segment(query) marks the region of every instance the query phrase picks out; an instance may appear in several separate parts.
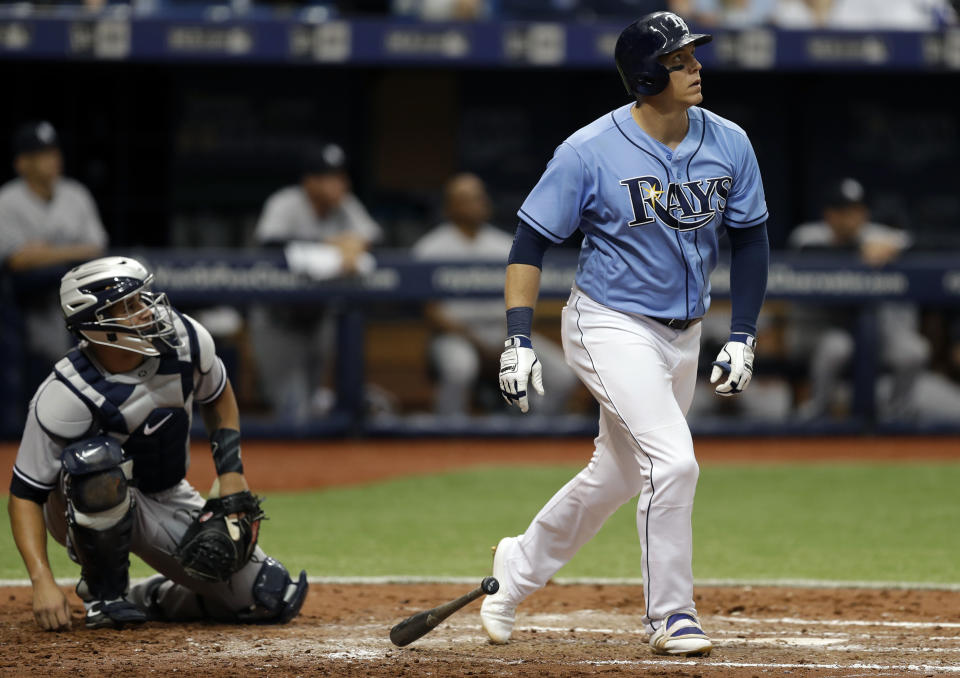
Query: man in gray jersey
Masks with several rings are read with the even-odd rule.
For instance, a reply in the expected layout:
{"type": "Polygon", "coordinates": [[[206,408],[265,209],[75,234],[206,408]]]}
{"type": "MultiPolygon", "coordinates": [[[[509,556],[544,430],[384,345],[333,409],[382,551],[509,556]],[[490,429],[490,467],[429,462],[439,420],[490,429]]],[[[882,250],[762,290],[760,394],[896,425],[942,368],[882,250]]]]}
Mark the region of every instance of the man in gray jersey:
{"type": "MultiPolygon", "coordinates": [[[[317,280],[372,271],[373,260],[367,250],[372,243],[380,239],[382,231],[351,190],[345,153],[338,144],[309,145],[301,154],[301,183],[280,189],[267,199],[256,228],[255,239],[260,246],[283,246],[289,268],[317,280]]],[[[249,320],[259,375],[265,396],[277,416],[300,423],[321,407],[311,408],[311,401],[317,399],[333,347],[333,308],[308,312],[295,308],[270,308],[258,305],[251,308],[249,320]]]]}
{"type": "MultiPolygon", "coordinates": [[[[19,177],[0,187],[0,258],[6,271],[16,273],[88,259],[100,255],[107,243],[107,235],[100,221],[95,203],[86,188],[77,181],[62,176],[63,162],[56,131],[48,121],[28,122],[16,131],[13,141],[14,166],[19,177]]],[[[41,292],[42,300],[31,299],[30,307],[24,311],[27,349],[47,361],[60,357],[70,346],[69,335],[63,331],[62,318],[53,290],[41,292]]]]}
{"type": "Polygon", "coordinates": [[[185,479],[188,466],[193,402],[198,402],[210,439],[221,498],[248,492],[240,452],[239,414],[233,391],[209,332],[193,319],[174,310],[163,295],[151,292],[152,276],[136,259],[106,256],[71,269],[61,280],[60,299],[67,327],[80,343],[59,360],[32,399],[11,480],[9,510],[14,538],[33,583],[33,606],[36,622],[44,629],[62,629],[71,626],[69,602],[56,584],[46,554],[47,530],[82,567],[77,592],[86,607],[85,623],[89,628],[120,627],[149,620],[183,621],[207,618],[230,622],[284,623],[297,615],[307,592],[306,573],[293,582],[284,566],[256,546],[250,559],[224,581],[201,580],[191,575],[178,559],[178,545],[204,504],[204,499],[185,479]],[[160,573],[130,588],[128,572],[131,551],[160,573]]]}
{"type": "MultiPolygon", "coordinates": [[[[903,231],[871,221],[864,190],[859,181],[848,177],[837,182],[829,191],[823,207],[821,220],[801,224],[791,232],[788,243],[791,249],[806,251],[848,251],[868,266],[880,267],[894,260],[912,244],[910,236],[903,231]]],[[[798,307],[791,315],[791,326],[787,338],[788,349],[794,356],[809,356],[810,397],[798,409],[799,418],[806,420],[816,420],[831,413],[843,373],[853,358],[856,349],[852,316],[848,308],[833,309],[810,305],[798,307]]],[[[881,365],[890,370],[892,377],[889,393],[878,399],[879,413],[883,418],[906,419],[916,415],[915,386],[930,357],[929,341],[919,332],[919,309],[912,304],[888,302],[877,306],[877,338],[881,365]]]]}
{"type": "MultiPolygon", "coordinates": [[[[435,333],[430,342],[430,360],[436,373],[435,412],[446,417],[469,414],[472,390],[483,370],[492,375],[497,373],[504,329],[502,301],[461,299],[430,302],[425,309],[426,320],[435,333]]],[[[464,261],[507,261],[514,237],[488,223],[491,211],[490,199],[483,181],[472,173],[460,173],[449,179],[445,188],[444,203],[447,220],[420,238],[412,248],[412,256],[419,260],[464,261]]],[[[559,414],[577,383],[577,378],[566,364],[561,349],[546,337],[537,335],[538,353],[545,375],[544,380],[552,386],[548,395],[534,398],[541,414],[559,414]]]]}
{"type": "Polygon", "coordinates": [[[346,155],[338,144],[309,145],[301,154],[301,183],[280,189],[267,199],[255,232],[255,237],[259,245],[286,245],[292,243],[326,243],[334,246],[342,253],[342,265],[331,274],[354,272],[363,266],[360,255],[375,241],[381,237],[381,230],[351,190],[346,155]]]}

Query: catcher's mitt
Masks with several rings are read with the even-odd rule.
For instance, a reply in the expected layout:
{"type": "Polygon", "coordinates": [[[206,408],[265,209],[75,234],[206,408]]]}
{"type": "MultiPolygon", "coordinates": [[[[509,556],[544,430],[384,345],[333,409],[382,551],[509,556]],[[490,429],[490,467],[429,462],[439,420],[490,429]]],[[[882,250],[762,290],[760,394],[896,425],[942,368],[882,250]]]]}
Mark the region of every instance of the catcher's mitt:
{"type": "Polygon", "coordinates": [[[208,499],[185,533],[178,546],[175,556],[188,574],[195,578],[207,581],[225,581],[249,561],[257,544],[260,522],[265,516],[260,505],[262,501],[247,490],[222,497],[208,499]],[[231,518],[236,513],[239,517],[231,518]]]}

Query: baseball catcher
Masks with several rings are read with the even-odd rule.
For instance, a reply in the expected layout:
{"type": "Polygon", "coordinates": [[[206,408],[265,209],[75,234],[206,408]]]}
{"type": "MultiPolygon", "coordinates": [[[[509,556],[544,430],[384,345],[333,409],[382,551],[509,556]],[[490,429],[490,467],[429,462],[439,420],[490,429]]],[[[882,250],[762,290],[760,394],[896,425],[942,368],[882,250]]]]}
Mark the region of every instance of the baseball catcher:
{"type": "Polygon", "coordinates": [[[79,343],[58,361],[32,400],[13,471],[9,510],[14,537],[33,583],[33,610],[39,627],[53,630],[71,627],[71,613],[67,599],[55,582],[46,554],[47,530],[82,568],[76,590],[85,607],[84,624],[90,628],[120,628],[150,620],[181,621],[212,619],[227,622],[285,623],[297,615],[308,591],[305,571],[294,581],[281,563],[267,556],[257,545],[262,511],[243,474],[237,402],[210,333],[201,324],[172,308],[164,294],[151,292],[152,275],[139,261],[126,257],[105,257],[74,267],[61,279],[60,300],[67,326],[79,343]],[[219,489],[207,501],[186,481],[193,405],[197,402],[209,435],[219,489]],[[131,588],[128,573],[130,552],[140,557],[159,573],[131,588]]]}

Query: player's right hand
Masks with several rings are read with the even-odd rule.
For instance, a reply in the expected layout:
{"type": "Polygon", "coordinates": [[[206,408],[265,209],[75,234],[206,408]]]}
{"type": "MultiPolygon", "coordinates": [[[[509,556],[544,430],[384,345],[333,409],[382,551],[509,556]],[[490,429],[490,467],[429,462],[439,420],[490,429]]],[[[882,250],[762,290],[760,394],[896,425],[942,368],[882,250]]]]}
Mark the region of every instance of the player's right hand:
{"type": "Polygon", "coordinates": [[[38,582],[33,589],[33,607],[34,617],[38,625],[45,630],[67,630],[71,628],[71,609],[67,598],[55,581],[51,580],[38,582]]]}
{"type": "Polygon", "coordinates": [[[506,402],[511,405],[517,404],[522,412],[526,413],[529,409],[528,390],[528,383],[532,383],[533,388],[540,396],[544,394],[542,379],[542,367],[532,347],[531,339],[525,336],[517,335],[508,338],[505,342],[505,348],[500,358],[500,372],[499,379],[501,392],[506,402]]]}

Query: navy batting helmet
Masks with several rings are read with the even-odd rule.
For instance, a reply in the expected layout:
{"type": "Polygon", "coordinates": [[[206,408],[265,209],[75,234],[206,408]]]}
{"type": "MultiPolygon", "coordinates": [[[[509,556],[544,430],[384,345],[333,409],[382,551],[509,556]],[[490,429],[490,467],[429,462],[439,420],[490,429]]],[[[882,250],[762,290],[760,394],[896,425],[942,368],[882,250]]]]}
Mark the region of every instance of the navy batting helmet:
{"type": "Polygon", "coordinates": [[[662,11],[646,15],[628,26],[621,33],[615,46],[615,59],[617,67],[628,93],[632,96],[654,95],[664,91],[669,81],[669,70],[657,61],[659,57],[691,44],[699,46],[712,40],[712,36],[707,34],[692,34],[683,19],[671,12],[662,11]]]}

